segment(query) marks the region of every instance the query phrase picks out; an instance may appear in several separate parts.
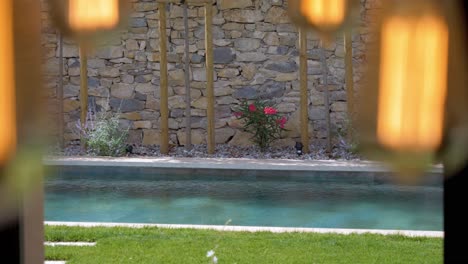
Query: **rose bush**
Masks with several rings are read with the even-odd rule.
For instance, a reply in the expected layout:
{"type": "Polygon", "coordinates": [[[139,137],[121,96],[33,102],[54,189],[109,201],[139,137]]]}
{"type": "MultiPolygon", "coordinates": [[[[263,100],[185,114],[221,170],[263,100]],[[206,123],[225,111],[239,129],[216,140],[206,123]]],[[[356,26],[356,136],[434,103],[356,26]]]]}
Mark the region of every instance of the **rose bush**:
{"type": "Polygon", "coordinates": [[[284,127],[287,121],[286,116],[279,116],[277,109],[270,105],[268,102],[256,100],[251,103],[243,101],[238,109],[234,112],[234,116],[243,121],[244,130],[252,134],[253,134],[252,141],[259,146],[262,151],[264,151],[275,140],[280,138],[281,132],[285,130],[284,127]]]}

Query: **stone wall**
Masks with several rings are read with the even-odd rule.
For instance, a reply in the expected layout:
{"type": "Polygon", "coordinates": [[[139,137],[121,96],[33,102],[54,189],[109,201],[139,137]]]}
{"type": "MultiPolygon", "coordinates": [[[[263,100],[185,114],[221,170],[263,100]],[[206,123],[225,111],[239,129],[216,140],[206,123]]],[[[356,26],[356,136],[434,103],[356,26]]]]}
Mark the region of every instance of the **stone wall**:
{"type": "MultiPolygon", "coordinates": [[[[242,99],[267,98],[277,103],[279,112],[287,116],[289,120],[286,126],[290,131],[284,133],[284,139],[277,141],[278,145],[292,145],[294,140],[300,137],[299,128],[298,34],[296,28],[291,24],[286,12],[287,0],[213,0],[213,32],[214,46],[216,113],[216,142],[240,145],[250,145],[249,136],[240,130],[242,126],[233,116],[233,110],[242,99]]],[[[130,127],[129,142],[146,145],[159,144],[159,83],[160,79],[158,13],[155,2],[148,0],[132,0],[133,7],[128,30],[117,32],[108,39],[105,47],[98,48],[89,58],[88,67],[90,105],[100,111],[115,111],[120,108],[122,126],[130,127]]],[[[185,124],[184,117],[184,70],[183,64],[184,42],[184,31],[181,6],[168,5],[168,21],[169,99],[170,118],[169,122],[171,143],[183,145],[185,124]]],[[[206,143],[206,111],[204,29],[204,7],[189,7],[190,68],[192,107],[192,143],[197,144],[206,143]]],[[[309,117],[311,144],[322,144],[325,138],[325,114],[322,72],[320,60],[320,40],[310,32],[308,39],[309,117]]],[[[328,65],[332,130],[336,131],[347,120],[343,38],[337,38],[325,51],[328,65]]],[[[79,87],[80,83],[78,49],[71,41],[65,40],[64,51],[65,69],[64,84],[65,138],[67,142],[79,138],[73,131],[79,116],[79,87]]],[[[43,27],[44,67],[51,113],[50,126],[57,127],[56,90],[58,82],[58,36],[49,19],[47,5],[43,0],[43,27]]],[[[354,79],[357,91],[365,65],[365,46],[371,39],[369,23],[376,10],[376,0],[361,0],[361,21],[353,33],[354,79]]]]}

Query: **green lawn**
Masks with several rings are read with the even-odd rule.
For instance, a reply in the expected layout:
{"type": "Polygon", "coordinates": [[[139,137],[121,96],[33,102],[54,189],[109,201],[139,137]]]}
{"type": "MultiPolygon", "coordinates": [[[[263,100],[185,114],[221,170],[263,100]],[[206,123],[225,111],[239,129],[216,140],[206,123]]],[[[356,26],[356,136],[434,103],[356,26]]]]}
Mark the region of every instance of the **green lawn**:
{"type": "Polygon", "coordinates": [[[345,235],[302,233],[288,233],[276,234],[265,232],[254,233],[242,232],[224,232],[203,230],[146,228],[142,229],[122,228],[105,228],[101,227],[91,228],[46,226],[46,241],[75,241],[98,242],[96,247],[46,247],[46,260],[65,260],[69,263],[183,263],[210,263],[206,255],[207,251],[214,249],[219,263],[399,263],[442,263],[443,253],[443,238],[410,238],[401,236],[363,235],[345,235]]]}

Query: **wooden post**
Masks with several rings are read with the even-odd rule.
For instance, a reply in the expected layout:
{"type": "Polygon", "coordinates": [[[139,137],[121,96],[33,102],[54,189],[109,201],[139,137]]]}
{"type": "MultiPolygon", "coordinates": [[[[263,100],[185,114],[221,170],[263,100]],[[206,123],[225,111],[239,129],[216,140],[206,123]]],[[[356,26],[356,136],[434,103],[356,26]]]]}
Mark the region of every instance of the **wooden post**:
{"type": "Polygon", "coordinates": [[[207,94],[207,120],[208,118],[207,130],[208,138],[207,136],[208,154],[214,154],[215,150],[215,142],[214,121],[215,117],[214,108],[214,88],[213,79],[214,67],[213,63],[212,30],[212,5],[210,1],[209,3],[205,3],[205,40],[206,58],[207,94]]]}
{"type": "Polygon", "coordinates": [[[160,123],[161,128],[160,145],[160,150],[162,154],[168,154],[169,150],[168,120],[169,116],[168,103],[168,93],[167,60],[167,47],[166,24],[166,3],[158,3],[159,9],[159,20],[160,42],[160,112],[161,116],[160,123]]]}
{"type": "Polygon", "coordinates": [[[299,32],[300,64],[300,113],[301,141],[304,147],[303,152],[308,154],[309,148],[308,115],[308,95],[307,82],[308,84],[307,75],[307,31],[303,28],[299,28],[299,32]]]}
{"type": "Polygon", "coordinates": [[[325,105],[326,131],[327,133],[326,150],[329,155],[331,152],[331,139],[330,118],[330,107],[329,100],[328,79],[328,69],[326,60],[324,42],[322,41],[321,53],[321,57],[323,74],[324,96],[325,105]]]}
{"type": "MultiPolygon", "coordinates": [[[[353,124],[354,118],[354,96],[353,63],[352,42],[352,38],[351,29],[347,29],[344,34],[345,54],[345,71],[346,73],[345,78],[347,97],[347,104],[348,118],[350,123],[353,124]]],[[[352,140],[352,130],[350,126],[347,132],[348,140],[352,140]]]]}
{"type": "Polygon", "coordinates": [[[58,123],[59,143],[60,149],[63,150],[64,148],[64,122],[63,93],[63,85],[64,87],[63,78],[63,70],[64,66],[63,57],[63,37],[61,33],[60,32],[59,43],[59,82],[57,87],[58,89],[57,93],[58,113],[57,112],[58,118],[58,123]]]}
{"type": "MultiPolygon", "coordinates": [[[[87,67],[87,60],[86,47],[82,42],[79,47],[80,63],[80,103],[81,109],[80,117],[81,127],[84,128],[86,123],[87,114],[88,108],[88,90],[87,67]]],[[[85,143],[84,139],[81,134],[81,145],[82,149],[85,149],[85,143]]]]}
{"type": "MultiPolygon", "coordinates": [[[[9,84],[7,79],[6,87],[0,87],[1,95],[8,101],[8,90],[14,89],[14,96],[8,104],[13,107],[12,112],[1,113],[8,114],[14,121],[16,128],[2,127],[4,138],[10,138],[7,155],[11,158],[15,157],[16,162],[9,164],[7,171],[2,171],[4,164],[0,158],[0,243],[2,247],[2,258],[8,263],[20,263],[25,264],[44,263],[44,222],[43,208],[44,204],[41,157],[39,149],[44,145],[45,126],[44,121],[45,108],[40,67],[43,61],[41,57],[41,1],[33,0],[2,0],[0,6],[1,27],[8,28],[5,32],[2,28],[0,35],[0,42],[12,40],[11,44],[1,45],[0,57],[3,71],[7,66],[7,76],[1,74],[4,82],[9,75],[8,70],[13,73],[14,83],[9,84]],[[10,204],[16,208],[17,215],[10,215],[11,211],[4,214],[3,209],[8,209],[10,204]],[[4,217],[10,217],[15,216],[9,224],[13,226],[12,230],[2,221],[4,217]],[[9,137],[8,132],[17,134],[13,138],[9,137]],[[12,43],[13,50],[6,50],[12,43]],[[2,232],[6,226],[6,233],[2,232]],[[5,52],[10,52],[5,57],[5,52]]],[[[2,125],[10,125],[7,119],[2,125]]]]}
{"type": "Polygon", "coordinates": [[[186,2],[184,2],[183,7],[184,31],[185,37],[184,35],[185,49],[185,66],[184,70],[185,70],[184,74],[185,80],[185,88],[186,96],[185,94],[186,104],[186,114],[185,112],[186,118],[186,139],[185,148],[187,151],[191,150],[192,145],[191,140],[191,101],[190,80],[189,76],[190,66],[189,39],[188,16],[188,6],[186,2]]]}

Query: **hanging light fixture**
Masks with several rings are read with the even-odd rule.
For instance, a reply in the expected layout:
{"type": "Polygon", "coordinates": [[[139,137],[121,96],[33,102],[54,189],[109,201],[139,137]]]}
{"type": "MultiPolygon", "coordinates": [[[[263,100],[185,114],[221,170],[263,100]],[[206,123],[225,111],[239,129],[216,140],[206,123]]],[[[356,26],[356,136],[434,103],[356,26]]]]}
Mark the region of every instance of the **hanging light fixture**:
{"type": "Polygon", "coordinates": [[[379,66],[379,88],[377,118],[377,133],[378,141],[384,146],[394,150],[413,150],[418,151],[435,150],[440,144],[442,140],[444,112],[445,102],[447,91],[448,49],[448,28],[443,18],[435,14],[427,13],[414,17],[389,16],[382,25],[380,50],[381,58],[379,66]]]}
{"type": "Polygon", "coordinates": [[[13,7],[12,1],[8,0],[0,1],[0,124],[2,125],[2,129],[0,129],[0,165],[7,161],[10,157],[16,146],[16,115],[14,69],[14,54],[13,31],[13,19],[12,15],[13,7]]]}
{"type": "Polygon", "coordinates": [[[75,31],[85,31],[89,30],[94,31],[102,29],[110,29],[116,26],[119,20],[119,0],[95,0],[91,1],[75,0],[69,0],[68,15],[69,13],[68,22],[71,29],[75,31]]]}
{"type": "MultiPolygon", "coordinates": [[[[450,64],[456,62],[449,60],[451,53],[464,51],[451,49],[452,36],[456,29],[448,20],[448,7],[436,1],[415,0],[411,1],[391,1],[384,8],[376,31],[379,35],[374,49],[370,55],[369,80],[364,92],[359,116],[361,128],[361,141],[363,150],[371,157],[390,161],[402,175],[418,175],[434,162],[443,145],[447,131],[446,109],[449,89],[456,89],[456,84],[449,85],[450,64]]],[[[459,80],[457,75],[453,80],[459,80]]]]}
{"type": "Polygon", "coordinates": [[[288,2],[289,14],[292,21],[299,26],[310,28],[319,33],[322,38],[329,38],[334,34],[341,30],[344,26],[352,24],[350,22],[354,19],[359,12],[359,1],[353,0],[291,0],[288,2]]]}
{"type": "Polygon", "coordinates": [[[52,17],[55,23],[65,35],[80,39],[85,38],[87,39],[100,37],[103,32],[106,32],[116,28],[122,24],[123,20],[122,18],[127,14],[129,5],[128,0],[49,0],[52,12],[52,17]]]}

